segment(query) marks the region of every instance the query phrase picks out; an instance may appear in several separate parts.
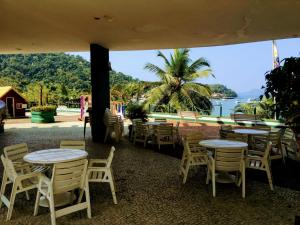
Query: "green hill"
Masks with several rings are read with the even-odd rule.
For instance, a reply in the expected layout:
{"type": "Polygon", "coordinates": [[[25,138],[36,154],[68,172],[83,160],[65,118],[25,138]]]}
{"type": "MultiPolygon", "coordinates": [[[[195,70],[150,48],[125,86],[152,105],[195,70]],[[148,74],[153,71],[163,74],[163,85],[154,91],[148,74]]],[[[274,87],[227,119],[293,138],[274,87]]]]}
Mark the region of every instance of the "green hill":
{"type": "MultiPolygon", "coordinates": [[[[91,86],[90,83],[90,63],[81,57],[62,53],[49,53],[51,54],[4,55],[0,55],[0,86],[5,86],[9,85],[13,86],[26,96],[31,101],[37,101],[37,96],[34,96],[41,83],[42,85],[47,99],[46,101],[54,102],[58,99],[64,101],[78,98],[81,94],[90,93],[91,86]]],[[[116,71],[110,71],[110,80],[111,84],[126,84],[126,83],[138,81],[130,76],[116,71]]]]}
{"type": "Polygon", "coordinates": [[[213,94],[212,93],[212,97],[221,98],[234,98],[238,96],[236,92],[231,89],[227,88],[225,85],[219,84],[213,84],[208,86],[210,87],[210,88],[213,94]]]}
{"type": "MultiPolygon", "coordinates": [[[[90,63],[81,57],[62,53],[48,53],[50,54],[0,55],[0,86],[13,86],[18,90],[31,102],[38,102],[41,88],[43,92],[43,102],[58,104],[60,104],[73,99],[78,99],[80,95],[90,93],[91,86],[90,83],[90,63]]],[[[126,89],[126,84],[130,83],[143,84],[143,89],[141,94],[145,93],[155,86],[159,85],[159,82],[153,82],[141,81],[130,76],[114,70],[110,72],[110,85],[115,87],[119,86],[122,90],[126,89]]],[[[209,85],[213,93],[219,93],[225,97],[236,97],[238,94],[222,85],[217,84],[215,85],[209,85]]],[[[130,95],[134,95],[136,91],[133,89],[130,95]]]]}

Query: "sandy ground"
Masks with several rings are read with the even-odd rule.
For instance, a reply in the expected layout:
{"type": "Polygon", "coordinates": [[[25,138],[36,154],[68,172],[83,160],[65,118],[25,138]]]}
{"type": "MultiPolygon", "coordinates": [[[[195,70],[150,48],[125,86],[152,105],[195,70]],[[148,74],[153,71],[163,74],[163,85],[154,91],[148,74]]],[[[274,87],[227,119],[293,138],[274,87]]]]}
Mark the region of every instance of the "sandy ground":
{"type": "MultiPolygon", "coordinates": [[[[300,192],[276,186],[274,192],[270,191],[268,184],[246,178],[246,199],[241,198],[241,189],[232,184],[217,184],[217,198],[212,197],[211,185],[205,185],[205,169],[201,168],[191,172],[186,184],[182,185],[178,172],[180,159],[172,156],[173,151],[175,156],[180,155],[181,148],[177,147],[175,151],[166,147],[159,151],[151,146],[144,148],[140,145],[134,146],[124,137],[120,143],[111,142],[105,145],[92,143],[90,136],[90,128],[88,128],[86,141],[89,158],[100,158],[107,157],[110,146],[115,144],[116,152],[112,165],[116,181],[118,204],[114,206],[108,184],[90,184],[92,212],[92,219],[87,219],[85,211],[79,212],[66,216],[57,219],[57,224],[66,225],[72,224],[77,225],[116,224],[120,225],[124,224],[169,225],[174,224],[178,225],[201,224],[243,224],[247,225],[266,224],[293,224],[295,215],[300,214],[300,192]]],[[[7,122],[5,126],[5,133],[0,135],[0,142],[1,152],[3,147],[12,144],[23,142],[27,142],[31,151],[49,148],[58,147],[61,139],[83,139],[83,122],[74,120],[49,124],[33,125],[27,121],[17,123],[7,122]]],[[[48,209],[42,207],[38,216],[33,217],[33,211],[35,196],[35,192],[31,191],[31,200],[27,201],[24,194],[20,194],[17,198],[11,221],[4,223],[7,211],[5,207],[0,208],[0,224],[17,225],[50,225],[50,217],[48,209]]],[[[205,124],[201,124],[196,128],[192,125],[186,124],[181,131],[186,133],[196,129],[205,132],[206,137],[212,137],[217,135],[218,126],[209,126],[205,124]]],[[[2,164],[0,173],[2,176],[2,164]]]]}

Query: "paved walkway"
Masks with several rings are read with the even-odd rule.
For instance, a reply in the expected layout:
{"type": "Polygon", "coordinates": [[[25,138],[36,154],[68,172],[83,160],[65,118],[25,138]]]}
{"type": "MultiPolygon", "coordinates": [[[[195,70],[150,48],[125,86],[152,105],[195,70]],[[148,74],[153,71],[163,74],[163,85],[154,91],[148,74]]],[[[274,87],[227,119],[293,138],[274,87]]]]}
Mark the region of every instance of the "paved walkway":
{"type": "MultiPolygon", "coordinates": [[[[241,198],[241,189],[233,185],[217,184],[217,198],[212,197],[211,185],[205,185],[205,169],[199,169],[191,173],[186,184],[182,186],[178,171],[180,160],[164,153],[171,150],[164,148],[160,151],[149,148],[145,149],[139,145],[135,147],[124,138],[118,145],[113,143],[105,145],[92,143],[88,129],[87,147],[90,158],[98,158],[107,157],[110,146],[114,144],[116,148],[116,153],[113,163],[113,167],[116,181],[118,205],[114,205],[110,193],[109,185],[103,184],[90,184],[92,211],[92,219],[87,219],[85,212],[77,213],[57,219],[57,224],[71,225],[79,225],[114,224],[118,225],[133,224],[160,225],[219,224],[244,224],[248,225],[263,224],[293,224],[294,216],[300,213],[300,192],[275,186],[275,192],[270,192],[268,184],[246,179],[246,199],[241,198]]],[[[81,139],[83,135],[83,129],[79,122],[53,123],[50,127],[44,125],[31,127],[24,124],[16,124],[6,128],[5,133],[0,135],[0,147],[21,142],[27,142],[31,151],[41,149],[58,147],[61,139],[81,139]]],[[[4,223],[10,225],[14,224],[25,225],[50,225],[50,217],[48,209],[42,209],[37,217],[32,217],[35,197],[35,192],[31,192],[31,201],[25,201],[25,195],[18,196],[16,202],[12,220],[4,223]]],[[[0,210],[0,221],[5,221],[7,210],[4,206],[0,210]]],[[[0,172],[2,176],[2,166],[0,172]]]]}

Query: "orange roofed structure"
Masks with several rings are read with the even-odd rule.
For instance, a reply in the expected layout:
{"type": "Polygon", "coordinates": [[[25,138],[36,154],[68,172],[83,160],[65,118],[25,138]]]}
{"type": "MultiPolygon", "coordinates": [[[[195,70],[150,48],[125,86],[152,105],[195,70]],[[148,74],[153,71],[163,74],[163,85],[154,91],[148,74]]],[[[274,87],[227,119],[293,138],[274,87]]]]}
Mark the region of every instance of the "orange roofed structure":
{"type": "Polygon", "coordinates": [[[6,103],[6,108],[7,116],[12,117],[10,118],[21,117],[25,117],[25,110],[27,107],[27,105],[28,101],[12,87],[10,86],[3,86],[5,87],[0,87],[0,100],[1,100],[6,103]]]}

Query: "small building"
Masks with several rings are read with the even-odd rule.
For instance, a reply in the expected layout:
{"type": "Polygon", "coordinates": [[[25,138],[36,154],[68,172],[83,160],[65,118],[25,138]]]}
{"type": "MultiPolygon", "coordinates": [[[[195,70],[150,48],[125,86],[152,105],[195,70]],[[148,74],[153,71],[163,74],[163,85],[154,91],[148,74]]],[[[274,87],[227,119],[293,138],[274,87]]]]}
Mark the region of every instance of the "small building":
{"type": "Polygon", "coordinates": [[[4,101],[6,105],[6,108],[7,116],[11,118],[21,117],[25,117],[25,110],[27,107],[27,103],[28,103],[26,99],[16,91],[13,87],[9,86],[4,86],[6,87],[0,87],[0,100],[4,101]]]}

